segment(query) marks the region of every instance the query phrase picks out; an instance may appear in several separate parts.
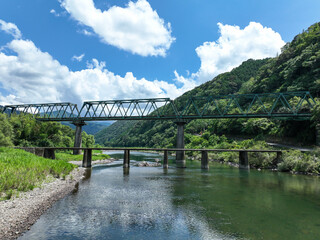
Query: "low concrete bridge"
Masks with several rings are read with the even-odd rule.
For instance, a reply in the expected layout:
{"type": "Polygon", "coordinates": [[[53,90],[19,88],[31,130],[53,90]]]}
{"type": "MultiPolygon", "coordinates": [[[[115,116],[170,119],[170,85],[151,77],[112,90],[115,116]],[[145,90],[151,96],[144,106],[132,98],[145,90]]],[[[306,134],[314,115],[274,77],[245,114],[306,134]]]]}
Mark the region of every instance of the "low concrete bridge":
{"type": "MultiPolygon", "coordinates": [[[[193,96],[177,102],[167,98],[141,99],[122,100],[90,101],[84,102],[79,111],[77,104],[67,103],[24,104],[22,105],[7,105],[1,108],[0,111],[9,114],[32,114],[38,121],[67,121],[72,122],[76,127],[74,148],[74,154],[80,154],[82,141],[81,137],[82,127],[89,121],[126,120],[173,120],[177,125],[177,136],[176,149],[178,149],[176,155],[176,161],[178,166],[185,167],[184,134],[184,127],[187,122],[194,119],[247,118],[270,118],[284,120],[309,120],[311,117],[311,113],[316,103],[309,91],[303,92],[268,93],[254,94],[244,94],[201,96],[193,96]]],[[[320,126],[317,132],[320,142],[320,126]]]]}
{"type": "MultiPolygon", "coordinates": [[[[246,149],[189,149],[167,148],[79,148],[49,147],[45,148],[37,147],[15,147],[15,148],[24,150],[32,153],[46,158],[55,159],[55,150],[83,150],[84,152],[83,156],[82,167],[89,168],[91,167],[92,157],[92,151],[95,150],[124,151],[123,158],[123,168],[130,168],[130,151],[152,151],[163,152],[163,168],[168,168],[168,152],[182,152],[191,151],[201,152],[201,169],[209,169],[209,165],[208,152],[239,152],[239,168],[244,169],[250,169],[248,158],[248,152],[272,153],[276,153],[275,162],[277,163],[282,160],[282,150],[268,150],[246,149]]],[[[178,163],[176,159],[176,166],[182,168],[180,167],[185,167],[185,162],[178,161],[178,163]]]]}

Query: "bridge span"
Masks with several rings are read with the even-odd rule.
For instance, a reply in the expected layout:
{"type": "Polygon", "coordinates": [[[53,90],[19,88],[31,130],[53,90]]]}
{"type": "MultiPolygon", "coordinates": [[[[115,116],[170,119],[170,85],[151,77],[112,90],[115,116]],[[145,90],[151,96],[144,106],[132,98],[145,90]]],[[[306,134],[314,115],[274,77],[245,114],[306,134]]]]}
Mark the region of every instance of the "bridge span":
{"type": "MultiPolygon", "coordinates": [[[[14,147],[17,149],[22,149],[42,157],[53,159],[55,159],[55,150],[84,150],[83,158],[82,163],[82,167],[89,168],[91,167],[92,159],[92,150],[99,150],[124,151],[123,158],[123,168],[130,168],[130,151],[152,151],[163,152],[163,168],[168,168],[168,152],[176,152],[182,151],[184,152],[191,151],[201,152],[201,169],[209,169],[209,163],[208,152],[239,152],[239,169],[250,169],[248,158],[248,153],[252,152],[269,153],[276,153],[275,157],[273,161],[275,165],[282,160],[282,150],[269,150],[247,149],[193,149],[161,148],[110,148],[106,147],[102,148],[76,148],[72,147],[68,148],[62,147],[14,147]]],[[[181,165],[181,162],[176,162],[176,167],[185,167],[185,165],[181,165]]]]}
{"type": "MultiPolygon", "coordinates": [[[[267,93],[253,94],[241,94],[223,95],[180,97],[178,101],[167,98],[135,99],[96,101],[85,101],[80,109],[77,104],[69,103],[54,103],[32,104],[8,105],[1,107],[0,111],[9,114],[32,114],[38,121],[65,121],[72,122],[76,127],[74,148],[74,154],[81,154],[81,137],[82,127],[89,121],[128,120],[169,120],[174,121],[177,125],[177,142],[176,147],[179,149],[184,149],[184,125],[189,121],[195,119],[212,119],[235,118],[268,118],[284,120],[310,120],[312,111],[316,104],[315,100],[307,90],[303,92],[267,93]]],[[[185,151],[177,151],[176,158],[177,162],[181,162],[181,166],[185,165],[185,151]]]]}

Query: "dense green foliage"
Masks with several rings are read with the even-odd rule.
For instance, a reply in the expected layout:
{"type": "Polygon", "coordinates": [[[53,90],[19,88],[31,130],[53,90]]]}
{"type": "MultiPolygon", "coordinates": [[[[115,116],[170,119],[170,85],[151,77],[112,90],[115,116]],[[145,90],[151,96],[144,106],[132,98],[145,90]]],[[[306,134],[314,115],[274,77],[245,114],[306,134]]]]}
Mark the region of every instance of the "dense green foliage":
{"type": "MultiPolygon", "coordinates": [[[[283,172],[294,172],[316,174],[320,174],[320,152],[316,151],[317,152],[302,153],[299,151],[284,151],[281,161],[278,161],[276,153],[266,153],[256,152],[248,154],[249,163],[251,168],[272,169],[277,169],[283,172]]],[[[230,149],[270,149],[266,142],[252,139],[249,140],[237,141],[229,139],[224,136],[219,136],[206,131],[201,135],[203,136],[187,134],[186,137],[189,143],[185,147],[195,149],[193,148],[230,149]]],[[[209,159],[211,159],[222,162],[229,162],[238,163],[239,157],[238,152],[224,152],[220,153],[214,152],[209,152],[209,159]]],[[[201,159],[200,153],[194,152],[187,152],[191,158],[201,159]]]]}
{"type": "MultiPolygon", "coordinates": [[[[26,114],[12,115],[9,119],[6,114],[0,114],[0,146],[20,146],[57,147],[72,147],[74,143],[74,137],[75,133],[69,126],[65,126],[58,122],[41,122],[34,119],[31,115],[26,114]]],[[[92,147],[95,143],[93,135],[89,135],[84,131],[82,134],[83,147],[92,147]]]]}
{"type": "Polygon", "coordinates": [[[64,177],[72,171],[75,167],[75,165],[70,164],[65,161],[61,160],[53,160],[40,157],[22,150],[1,147],[0,150],[0,198],[10,198],[15,191],[24,191],[31,190],[39,184],[50,174],[56,177],[64,177]]]}
{"type": "Polygon", "coordinates": [[[253,82],[252,89],[253,92],[295,91],[302,91],[309,90],[314,96],[319,97],[320,89],[320,23],[317,23],[308,28],[308,30],[296,36],[291,43],[288,43],[283,47],[282,52],[279,56],[270,60],[259,72],[259,73],[253,82]]]}
{"type": "MultiPolygon", "coordinates": [[[[296,36],[292,42],[285,45],[280,55],[274,58],[259,60],[248,60],[230,72],[222,74],[177,98],[175,102],[178,108],[183,105],[190,96],[207,96],[212,95],[275,92],[298,91],[311,91],[312,95],[316,97],[320,96],[320,24],[316,23],[307,30],[296,36]]],[[[196,134],[200,135],[207,130],[210,134],[239,136],[244,137],[258,137],[260,139],[271,139],[280,141],[284,140],[304,144],[313,144],[315,141],[315,124],[310,121],[292,121],[261,119],[212,119],[208,120],[194,120],[189,122],[186,126],[186,135],[191,134],[196,134]]],[[[133,123],[131,127],[120,127],[130,125],[126,122],[118,123],[118,122],[96,134],[99,138],[99,143],[110,146],[121,146],[162,147],[171,147],[175,146],[176,125],[172,122],[168,121],[141,121],[133,123]]],[[[190,143],[190,138],[186,137],[186,144],[190,143]]],[[[317,119],[316,115],[313,119],[317,119]]]]}
{"type": "Polygon", "coordinates": [[[134,121],[117,121],[110,126],[103,129],[94,135],[94,136],[96,143],[103,145],[108,145],[108,143],[113,141],[115,139],[121,135],[123,136],[124,135],[134,126],[136,122],[134,121]]]}

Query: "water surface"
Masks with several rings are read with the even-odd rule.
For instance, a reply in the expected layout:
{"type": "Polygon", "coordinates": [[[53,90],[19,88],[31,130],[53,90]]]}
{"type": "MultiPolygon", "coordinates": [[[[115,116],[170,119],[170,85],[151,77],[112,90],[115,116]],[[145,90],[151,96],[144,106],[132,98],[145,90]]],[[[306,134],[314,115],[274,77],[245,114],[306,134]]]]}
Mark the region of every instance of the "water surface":
{"type": "MultiPolygon", "coordinates": [[[[318,177],[288,175],[289,174],[241,170],[223,165],[210,163],[210,171],[200,170],[200,163],[195,161],[188,162],[186,169],[176,169],[173,164],[168,170],[157,167],[137,167],[131,166],[129,171],[124,171],[121,165],[122,161],[116,161],[111,166],[101,165],[93,167],[90,177],[81,183],[77,192],[71,194],[59,201],[41,217],[21,239],[319,239],[320,233],[320,182],[318,177]]],[[[142,160],[162,159],[161,155],[149,153],[137,153],[131,152],[131,159],[142,160]]],[[[113,157],[122,158],[122,152],[109,154],[113,157]]]]}

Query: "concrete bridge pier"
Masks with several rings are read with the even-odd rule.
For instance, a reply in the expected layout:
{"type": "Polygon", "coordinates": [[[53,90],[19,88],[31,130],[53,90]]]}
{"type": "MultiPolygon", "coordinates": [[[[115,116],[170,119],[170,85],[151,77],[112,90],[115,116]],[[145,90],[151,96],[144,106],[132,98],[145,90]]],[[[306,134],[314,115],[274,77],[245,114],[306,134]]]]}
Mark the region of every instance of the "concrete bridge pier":
{"type": "Polygon", "coordinates": [[[209,169],[208,153],[208,151],[202,151],[201,164],[201,169],[209,169]]]}
{"type": "Polygon", "coordinates": [[[129,168],[130,166],[130,150],[124,150],[123,166],[123,168],[129,168]]]}
{"type": "Polygon", "coordinates": [[[239,151],[239,168],[241,169],[245,169],[249,170],[250,168],[248,158],[248,152],[246,151],[239,151]]]}
{"type": "Polygon", "coordinates": [[[166,169],[168,168],[168,152],[166,149],[164,152],[163,164],[163,168],[166,169]]]}
{"type": "Polygon", "coordinates": [[[320,123],[316,124],[316,146],[320,146],[320,124],[318,124],[320,123]]]}
{"type": "Polygon", "coordinates": [[[92,164],[91,166],[92,162],[92,149],[85,149],[84,152],[83,156],[82,167],[87,168],[91,168],[92,164]]]}
{"type": "MultiPolygon", "coordinates": [[[[177,141],[176,148],[184,149],[185,145],[184,140],[184,127],[186,123],[187,122],[181,121],[177,122],[176,121],[177,127],[177,141]]],[[[176,166],[179,168],[184,168],[186,167],[185,152],[186,151],[176,151],[176,166]]]]}
{"type": "MultiPolygon", "coordinates": [[[[76,127],[75,134],[75,138],[74,147],[76,147],[81,148],[82,144],[82,126],[86,125],[87,124],[83,121],[78,121],[76,122],[72,122],[76,127]]],[[[81,154],[81,150],[75,149],[74,151],[73,149],[73,154],[75,155],[79,155],[81,154]]]]}
{"type": "Polygon", "coordinates": [[[55,151],[56,150],[52,149],[45,148],[43,153],[43,157],[46,158],[51,159],[55,159],[55,151]]]}

